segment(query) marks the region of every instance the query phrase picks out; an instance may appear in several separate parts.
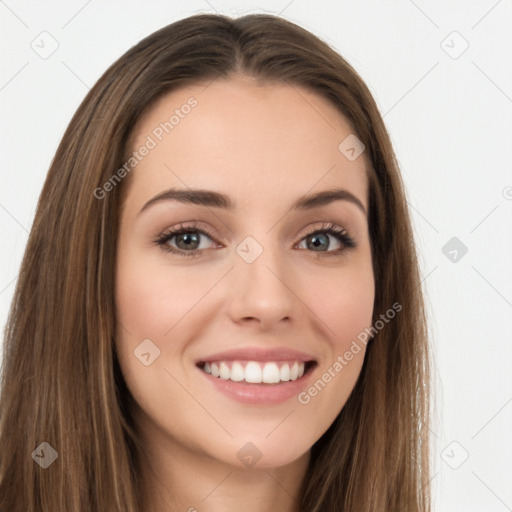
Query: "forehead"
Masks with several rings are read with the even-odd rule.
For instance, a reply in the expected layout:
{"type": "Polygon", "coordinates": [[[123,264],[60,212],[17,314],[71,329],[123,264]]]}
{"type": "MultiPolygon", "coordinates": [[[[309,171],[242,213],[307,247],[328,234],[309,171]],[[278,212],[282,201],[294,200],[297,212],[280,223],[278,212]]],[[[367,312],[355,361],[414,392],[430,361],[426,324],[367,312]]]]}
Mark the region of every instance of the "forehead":
{"type": "Polygon", "coordinates": [[[367,180],[364,156],[350,161],[338,146],[354,133],[349,123],[329,101],[316,93],[301,87],[285,83],[260,83],[248,78],[237,77],[188,86],[163,95],[140,118],[130,140],[130,151],[136,151],[145,145],[151,148],[136,167],[131,178],[136,191],[148,195],[173,186],[219,190],[248,200],[264,197],[294,198],[319,188],[342,187],[357,195],[366,208],[367,180]]]}

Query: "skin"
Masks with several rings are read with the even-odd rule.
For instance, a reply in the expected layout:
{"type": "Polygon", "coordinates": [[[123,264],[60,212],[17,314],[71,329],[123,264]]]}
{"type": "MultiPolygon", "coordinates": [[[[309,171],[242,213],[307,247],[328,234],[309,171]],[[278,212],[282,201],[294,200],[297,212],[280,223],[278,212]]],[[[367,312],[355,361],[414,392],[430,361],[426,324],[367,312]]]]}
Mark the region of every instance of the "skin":
{"type": "MultiPolygon", "coordinates": [[[[199,103],[132,171],[121,214],[115,289],[118,326],[116,349],[125,379],[136,404],[133,415],[152,465],[144,468],[146,511],[296,511],[298,494],[308,464],[311,446],[321,437],[342,409],[360,374],[365,352],[364,348],[307,404],[300,404],[296,397],[277,405],[244,405],[216,391],[194,365],[196,358],[239,347],[287,347],[312,354],[318,364],[308,382],[313,384],[350,346],[359,333],[371,325],[375,289],[367,217],[354,203],[339,200],[309,211],[290,211],[291,204],[300,196],[336,187],[351,191],[368,211],[368,187],[364,157],[349,162],[337,147],[354,130],[333,106],[317,94],[289,84],[262,84],[245,77],[239,77],[186,87],[163,96],[140,118],[132,137],[132,149],[140,147],[152,131],[193,95],[199,103]],[[167,252],[153,240],[168,228],[196,220],[213,234],[212,238],[200,234],[202,255],[192,258],[167,252]],[[214,190],[228,195],[238,206],[232,211],[173,201],[161,201],[139,213],[146,201],[170,187],[214,190]],[[312,249],[307,230],[319,229],[328,221],[346,229],[358,244],[337,255],[325,255],[343,246],[333,235],[323,235],[328,248],[312,249]],[[263,248],[263,253],[249,265],[234,249],[249,235],[263,248]],[[144,339],[151,339],[161,354],[147,367],[133,353],[144,339]],[[263,456],[256,464],[247,469],[236,453],[250,441],[263,456]]],[[[167,243],[177,247],[177,237],[167,243]]]]}

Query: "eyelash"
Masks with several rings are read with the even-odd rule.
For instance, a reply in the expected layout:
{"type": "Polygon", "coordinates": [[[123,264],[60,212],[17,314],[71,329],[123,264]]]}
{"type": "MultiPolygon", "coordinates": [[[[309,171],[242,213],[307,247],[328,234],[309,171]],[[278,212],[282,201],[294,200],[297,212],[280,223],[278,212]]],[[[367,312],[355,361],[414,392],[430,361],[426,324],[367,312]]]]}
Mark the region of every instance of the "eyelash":
{"type": "MultiPolygon", "coordinates": [[[[170,246],[167,242],[178,235],[188,233],[199,233],[205,235],[214,240],[214,235],[204,228],[200,228],[197,224],[186,225],[180,224],[180,226],[175,228],[171,228],[165,231],[152,241],[156,244],[160,246],[164,251],[188,257],[196,257],[201,255],[206,249],[186,251],[170,246]]],[[[336,256],[347,250],[357,247],[355,240],[349,234],[346,230],[332,223],[327,223],[316,229],[310,231],[305,234],[301,240],[315,234],[328,234],[332,235],[340,241],[345,247],[332,251],[318,252],[318,256],[336,256]]]]}

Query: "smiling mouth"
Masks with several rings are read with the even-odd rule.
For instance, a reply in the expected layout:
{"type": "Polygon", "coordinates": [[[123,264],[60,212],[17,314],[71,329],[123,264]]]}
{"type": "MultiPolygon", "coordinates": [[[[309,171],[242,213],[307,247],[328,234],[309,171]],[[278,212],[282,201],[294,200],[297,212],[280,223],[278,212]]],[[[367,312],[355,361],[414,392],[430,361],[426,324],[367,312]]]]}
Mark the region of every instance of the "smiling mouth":
{"type": "Polygon", "coordinates": [[[316,361],[308,361],[306,362],[298,360],[282,361],[242,361],[211,361],[198,363],[197,366],[204,372],[216,378],[236,382],[254,384],[279,384],[284,382],[295,381],[310,373],[316,365],[316,361]]]}

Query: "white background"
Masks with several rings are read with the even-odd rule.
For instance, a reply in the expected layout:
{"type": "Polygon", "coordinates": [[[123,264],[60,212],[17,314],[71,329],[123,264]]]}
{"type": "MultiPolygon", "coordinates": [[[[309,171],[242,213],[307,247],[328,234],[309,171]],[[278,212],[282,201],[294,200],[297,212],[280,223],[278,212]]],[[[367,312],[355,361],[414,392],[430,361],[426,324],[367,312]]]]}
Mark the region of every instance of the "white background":
{"type": "Polygon", "coordinates": [[[0,324],[4,327],[22,255],[44,178],[63,132],[84,95],[112,62],[149,33],[176,20],[198,12],[216,12],[235,16],[253,12],[277,13],[320,36],[344,56],[364,78],[375,97],[391,135],[407,188],[426,290],[435,360],[435,386],[436,418],[431,425],[433,441],[433,484],[436,511],[512,511],[512,171],[512,2],[508,0],[433,2],[422,0],[340,2],[293,0],[248,2],[194,1],[187,2],[97,1],[44,2],[0,0],[1,73],[0,78],[1,181],[0,198],[0,324]],[[58,49],[45,60],[32,49],[45,30],[58,42],[58,49]],[[468,247],[468,253],[452,262],[441,250],[454,235],[468,247]]]}

